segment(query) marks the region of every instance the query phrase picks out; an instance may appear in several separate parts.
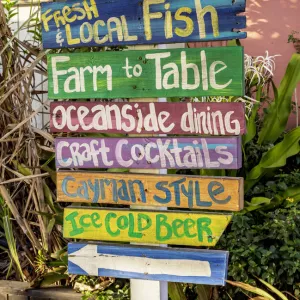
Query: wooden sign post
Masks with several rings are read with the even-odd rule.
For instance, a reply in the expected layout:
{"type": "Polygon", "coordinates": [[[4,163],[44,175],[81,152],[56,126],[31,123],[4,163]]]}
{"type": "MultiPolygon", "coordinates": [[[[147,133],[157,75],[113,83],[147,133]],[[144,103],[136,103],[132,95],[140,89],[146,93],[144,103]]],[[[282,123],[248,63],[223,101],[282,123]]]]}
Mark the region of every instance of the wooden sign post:
{"type": "MultiPolygon", "coordinates": [[[[153,247],[144,243],[210,247],[216,244],[232,218],[232,214],[224,211],[240,211],[243,207],[243,178],[153,174],[159,169],[239,169],[242,165],[241,136],[246,130],[243,103],[155,103],[151,100],[138,99],[156,97],[243,96],[244,90],[243,47],[223,47],[196,49],[144,49],[137,51],[102,51],[48,54],[48,71],[49,97],[53,99],[136,98],[135,102],[117,103],[89,102],[57,102],[51,104],[51,132],[89,133],[86,137],[59,138],[55,140],[58,201],[126,206],[128,208],[71,207],[65,208],[63,232],[66,238],[88,240],[135,243],[140,245],[73,243],[68,244],[68,269],[70,274],[101,276],[113,276],[132,279],[132,300],[167,300],[168,296],[164,294],[157,284],[144,286],[142,280],[179,282],[220,285],[224,285],[227,274],[228,252],[223,251],[184,249],[153,247]],[[124,135],[117,138],[93,137],[90,133],[110,134],[115,133],[124,135]],[[104,171],[113,168],[129,169],[136,173],[110,173],[104,171]],[[164,206],[173,210],[161,210],[164,206]]],[[[237,39],[246,37],[246,33],[237,30],[246,27],[246,17],[238,14],[245,11],[245,0],[221,0],[217,1],[201,0],[79,0],[62,2],[42,3],[42,28],[44,48],[64,48],[142,45],[237,39]]]]}
{"type": "MultiPolygon", "coordinates": [[[[130,284],[131,300],[136,300],[143,299],[147,300],[156,299],[168,299],[168,281],[154,281],[144,280],[141,278],[136,279],[132,278],[130,280],[130,284]]],[[[132,173],[136,173],[140,174],[144,173],[149,174],[166,174],[167,169],[146,169],[148,170],[140,169],[130,169],[129,172],[132,173]]],[[[143,103],[150,100],[152,104],[153,103],[165,102],[168,100],[165,98],[137,98],[128,100],[131,102],[143,103]]],[[[138,50],[161,49],[165,49],[166,45],[140,45],[131,47],[130,50],[138,50]]],[[[133,205],[129,207],[132,209],[142,209],[144,207],[137,205],[133,205]]],[[[155,209],[155,207],[149,206],[144,209],[148,210],[155,209]]],[[[161,207],[157,210],[166,210],[166,207],[161,207]]],[[[159,247],[166,247],[166,244],[159,244],[159,247]]],[[[139,135],[132,134],[134,135],[129,135],[129,137],[135,137],[139,135]]],[[[154,135],[149,134],[145,135],[150,137],[154,135]]],[[[142,245],[147,246],[147,243],[142,245]]],[[[135,243],[130,243],[133,244],[139,244],[135,243]]]]}

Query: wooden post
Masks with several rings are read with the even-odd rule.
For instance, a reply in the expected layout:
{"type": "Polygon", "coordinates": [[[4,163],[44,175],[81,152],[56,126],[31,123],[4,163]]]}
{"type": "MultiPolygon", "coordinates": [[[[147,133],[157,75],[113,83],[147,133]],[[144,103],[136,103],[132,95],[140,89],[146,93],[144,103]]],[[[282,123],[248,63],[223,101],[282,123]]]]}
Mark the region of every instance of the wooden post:
{"type": "MultiPolygon", "coordinates": [[[[130,280],[131,294],[131,300],[168,300],[168,282],[153,281],[149,281],[132,279],[130,280]]],[[[129,172],[134,173],[158,174],[167,173],[163,170],[151,170],[140,169],[136,170],[132,170],[129,172]]],[[[139,99],[133,99],[130,101],[139,102],[166,102],[166,98],[143,98],[139,99]]],[[[135,46],[134,49],[137,50],[142,50],[151,49],[155,48],[155,46],[135,46]]],[[[133,205],[131,208],[141,209],[140,206],[133,205]]],[[[164,45],[159,45],[158,48],[163,49],[167,47],[164,45]]],[[[150,206],[146,208],[148,210],[158,209],[150,206]]],[[[158,210],[166,210],[168,209],[163,207],[158,210]]],[[[142,209],[145,209],[143,206],[142,209]]]]}
{"type": "MultiPolygon", "coordinates": [[[[104,167],[132,169],[130,174],[106,175],[130,177],[131,189],[128,194],[125,179],[119,180],[123,187],[117,188],[115,179],[106,178],[101,188],[101,199],[105,198],[105,186],[113,182],[114,204],[118,204],[118,199],[128,202],[133,194],[131,210],[125,209],[69,207],[64,209],[64,237],[90,240],[139,243],[137,247],[128,245],[117,249],[115,245],[93,244],[83,244],[69,245],[69,270],[75,274],[102,275],[131,278],[131,300],[168,300],[167,281],[214,284],[211,279],[218,274],[219,284],[225,284],[228,260],[228,252],[209,251],[209,258],[194,257],[196,250],[150,247],[148,243],[193,246],[214,246],[231,220],[233,214],[172,211],[161,211],[180,203],[181,195],[189,199],[183,204],[187,208],[192,208],[195,202],[199,207],[237,203],[232,209],[237,210],[242,206],[239,200],[242,179],[229,182],[235,185],[234,197],[224,195],[230,189],[222,183],[212,180],[205,189],[199,182],[203,177],[195,180],[195,192],[191,192],[195,179],[184,177],[175,183],[173,175],[165,198],[152,194],[164,191],[167,170],[158,168],[189,169],[193,168],[222,169],[237,169],[241,167],[241,137],[190,139],[186,138],[149,138],[153,134],[170,134],[165,123],[170,115],[174,124],[167,127],[171,129],[180,123],[179,130],[199,135],[232,135],[239,136],[244,129],[237,120],[230,122],[230,116],[237,111],[232,108],[223,123],[222,110],[214,113],[211,107],[203,107],[206,117],[196,114],[197,110],[189,105],[186,113],[181,114],[176,107],[172,114],[165,111],[157,116],[154,103],[150,103],[148,116],[143,121],[141,104],[127,105],[124,109],[125,120],[128,109],[138,115],[129,117],[132,123],[139,119],[137,128],[130,129],[115,112],[115,125],[110,118],[101,125],[96,121],[92,124],[82,121],[88,114],[89,108],[79,109],[79,124],[69,123],[71,130],[94,128],[101,132],[101,127],[105,122],[110,130],[121,129],[132,136],[128,139],[103,138],[101,145],[95,137],[90,147],[85,141],[87,155],[81,155],[80,143],[89,139],[56,139],[56,164],[58,168],[100,168],[98,155],[101,154],[104,167]],[[132,177],[137,178],[138,192],[141,196],[136,197],[132,177]],[[141,131],[148,133],[148,138],[132,138],[135,133],[145,135],[141,131]],[[122,154],[123,150],[133,156],[127,162],[122,154]],[[106,254],[102,255],[105,249],[111,248],[113,259],[106,254]],[[150,153],[154,149],[160,152],[153,159],[150,153]],[[200,118],[207,120],[208,127],[200,124],[200,118]],[[156,177],[160,177],[160,183],[153,188],[156,177]],[[188,260],[190,250],[194,251],[192,260],[188,260]],[[187,153],[183,154],[178,145],[182,146],[187,153]],[[213,139],[215,149],[209,149],[213,139]],[[211,125],[211,115],[215,121],[211,125]],[[162,131],[154,123],[160,124],[162,131]],[[170,153],[177,157],[174,161],[170,153]],[[204,193],[210,197],[200,197],[204,193]],[[168,205],[173,196],[173,204],[168,205]],[[145,208],[147,204],[156,205],[145,208]],[[99,149],[92,148],[97,144],[99,149]],[[142,181],[147,182],[147,188],[142,181]]],[[[167,46],[161,45],[158,51],[149,51],[156,46],[139,46],[132,49],[145,51],[79,53],[49,56],[49,97],[53,99],[120,98],[135,98],[133,102],[167,102],[165,97],[210,96],[240,96],[244,93],[243,78],[243,48],[237,47],[214,49],[210,51],[193,49],[177,50],[163,50],[167,46]],[[194,72],[193,79],[188,78],[191,68],[194,72]],[[75,78],[75,87],[69,83],[75,78]],[[142,97],[157,97],[144,99],[135,99],[142,97]],[[99,72],[105,75],[98,79],[99,72]],[[171,69],[167,73],[160,70],[171,69]]],[[[182,0],[173,0],[162,7],[161,3],[150,3],[138,0],[116,0],[113,4],[109,1],[96,0],[88,6],[85,0],[78,4],[86,14],[80,21],[77,15],[72,16],[76,23],[64,16],[64,11],[73,5],[71,0],[62,3],[42,4],[43,26],[43,48],[60,48],[89,46],[146,45],[165,43],[205,41],[246,37],[246,33],[232,30],[245,27],[246,17],[237,15],[245,10],[245,0],[221,0],[214,6],[202,7],[200,2],[189,0],[185,4],[191,11],[193,16],[186,28],[173,26],[173,16],[179,15],[183,8],[182,0]],[[65,18],[65,26],[58,25],[55,17],[57,13],[60,18],[65,18]],[[105,35],[99,32],[99,25],[107,28],[105,35]],[[203,16],[208,11],[212,17],[207,21],[203,16]],[[110,23],[112,16],[117,28],[111,28],[110,23]],[[157,5],[153,14],[151,5],[157,5]],[[212,26],[205,26],[208,21],[212,26]]],[[[63,193],[62,197],[81,198],[96,203],[100,199],[98,178],[93,185],[91,178],[100,174],[74,172],[60,181],[63,193]],[[76,193],[71,191],[76,187],[76,177],[90,177],[76,193]],[[94,193],[93,199],[87,190],[89,186],[94,193]]],[[[61,118],[67,122],[72,120],[74,114],[61,118]]],[[[60,123],[57,128],[62,131],[65,125],[60,123]]],[[[67,114],[76,109],[73,105],[67,114]]],[[[117,112],[120,107],[112,105],[117,112]]],[[[54,112],[54,123],[58,114],[54,112]]]]}

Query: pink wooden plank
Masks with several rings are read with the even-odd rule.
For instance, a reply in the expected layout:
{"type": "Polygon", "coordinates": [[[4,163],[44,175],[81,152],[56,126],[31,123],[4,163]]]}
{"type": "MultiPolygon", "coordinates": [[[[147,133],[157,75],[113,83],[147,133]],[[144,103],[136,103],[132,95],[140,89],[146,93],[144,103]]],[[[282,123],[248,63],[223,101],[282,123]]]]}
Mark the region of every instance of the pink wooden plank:
{"type": "Polygon", "coordinates": [[[246,133],[245,114],[244,103],[189,103],[185,102],[175,103],[131,103],[127,102],[119,103],[85,102],[53,102],[51,105],[51,132],[82,132],[125,133],[129,134],[134,133],[149,134],[147,133],[168,134],[190,134],[213,135],[240,135],[246,133]]]}

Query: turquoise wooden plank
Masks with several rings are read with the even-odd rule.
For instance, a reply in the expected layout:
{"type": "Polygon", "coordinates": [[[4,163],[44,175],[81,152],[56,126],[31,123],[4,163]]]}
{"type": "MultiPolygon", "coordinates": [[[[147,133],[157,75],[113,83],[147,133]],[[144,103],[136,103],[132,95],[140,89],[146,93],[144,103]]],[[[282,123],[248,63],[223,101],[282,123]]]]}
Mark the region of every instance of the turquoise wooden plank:
{"type": "Polygon", "coordinates": [[[148,247],[128,245],[80,243],[68,243],[68,268],[69,274],[123,278],[139,279],[190,283],[210,285],[224,285],[227,278],[228,259],[229,253],[225,251],[202,250],[196,249],[181,249],[175,248],[169,249],[154,247],[148,247]]]}
{"type": "Polygon", "coordinates": [[[48,85],[49,99],[108,98],[176,97],[201,96],[244,96],[244,62],[243,47],[217,47],[215,48],[180,49],[131,51],[113,51],[86,53],[65,53],[48,55],[48,85]]]}
{"type": "Polygon", "coordinates": [[[245,10],[245,0],[168,0],[115,0],[111,1],[103,0],[95,0],[77,1],[69,0],[64,2],[52,2],[42,3],[42,32],[44,48],[64,48],[90,46],[109,46],[143,44],[168,43],[239,39],[246,38],[246,33],[236,30],[246,27],[246,17],[237,15],[245,10]]]}

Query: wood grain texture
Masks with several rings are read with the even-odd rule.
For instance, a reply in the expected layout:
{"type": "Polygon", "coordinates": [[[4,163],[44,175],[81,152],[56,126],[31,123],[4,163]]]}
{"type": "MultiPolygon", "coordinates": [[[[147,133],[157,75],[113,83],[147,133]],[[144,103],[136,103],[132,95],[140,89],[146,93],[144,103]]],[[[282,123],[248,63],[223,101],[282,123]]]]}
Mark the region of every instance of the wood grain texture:
{"type": "Polygon", "coordinates": [[[156,1],[150,0],[116,0],[112,1],[102,0],[77,1],[69,0],[64,2],[42,3],[42,36],[44,48],[67,48],[93,46],[106,46],[152,44],[160,44],[205,41],[239,39],[246,38],[246,33],[234,29],[241,29],[246,27],[246,17],[236,15],[245,11],[245,0],[220,0],[216,1],[206,0],[187,0],[183,2],[179,0],[160,0],[156,1]]]}
{"type": "Polygon", "coordinates": [[[56,168],[77,168],[81,169],[92,168],[110,168],[153,169],[225,169],[238,169],[242,166],[241,147],[241,137],[205,138],[188,137],[186,138],[163,138],[145,137],[143,138],[57,138],[55,141],[56,163],[56,168]]]}
{"type": "Polygon", "coordinates": [[[32,288],[28,282],[24,282],[7,280],[0,280],[0,300],[16,300],[20,299],[25,300],[72,300],[78,300],[82,299],[81,294],[78,294],[74,289],[60,286],[43,288],[37,288],[39,289],[32,288]]]}
{"type": "Polygon", "coordinates": [[[226,228],[232,218],[232,214],[217,214],[188,212],[162,211],[158,212],[141,210],[103,209],[97,208],[69,207],[64,209],[64,219],[63,234],[65,238],[92,240],[144,243],[185,245],[196,246],[214,246],[217,242],[226,228]]]}
{"type": "Polygon", "coordinates": [[[163,281],[201,284],[210,285],[225,285],[225,281],[227,277],[228,260],[229,252],[225,251],[220,251],[192,249],[176,249],[178,248],[167,249],[155,247],[149,247],[126,245],[104,244],[68,243],[68,268],[69,274],[80,275],[99,276],[163,281]]]}
{"type": "Polygon", "coordinates": [[[47,56],[48,64],[48,91],[50,99],[111,98],[173,97],[206,96],[244,96],[244,62],[243,47],[220,47],[218,48],[174,49],[127,51],[112,51],[51,54],[47,56]]]}
{"type": "Polygon", "coordinates": [[[186,176],[180,175],[161,175],[139,174],[80,172],[57,172],[57,201],[62,202],[97,203],[101,204],[136,205],[147,208],[149,206],[197,209],[231,211],[240,211],[243,207],[244,203],[243,190],[243,178],[186,176]]]}
{"type": "Polygon", "coordinates": [[[139,134],[182,134],[221,135],[241,135],[246,132],[245,115],[245,107],[244,103],[210,103],[206,102],[186,103],[157,103],[145,102],[141,103],[133,102],[128,103],[76,102],[52,102],[50,106],[50,128],[51,132],[76,132],[80,133],[89,132],[139,134]]]}

